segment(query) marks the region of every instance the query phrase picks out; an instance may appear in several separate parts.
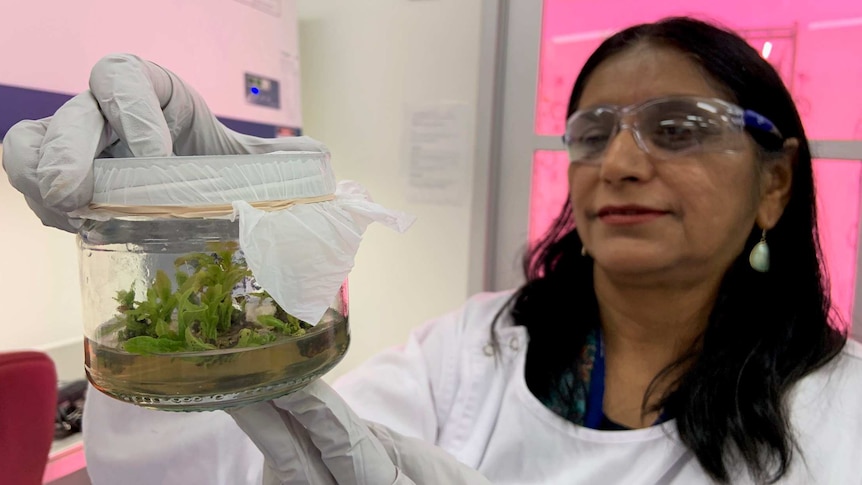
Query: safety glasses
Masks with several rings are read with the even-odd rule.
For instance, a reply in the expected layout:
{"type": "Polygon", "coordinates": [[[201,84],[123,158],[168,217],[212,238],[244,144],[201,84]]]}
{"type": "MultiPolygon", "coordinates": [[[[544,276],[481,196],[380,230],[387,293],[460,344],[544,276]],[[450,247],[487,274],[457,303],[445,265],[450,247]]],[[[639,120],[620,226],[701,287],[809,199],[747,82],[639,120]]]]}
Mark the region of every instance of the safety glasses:
{"type": "Polygon", "coordinates": [[[770,120],[754,112],[719,99],[684,96],[671,96],[649,100],[640,104],[623,107],[604,105],[577,111],[568,119],[563,140],[572,163],[587,164],[597,164],[615,136],[625,129],[630,129],[639,148],[650,155],[663,160],[700,153],[737,152],[745,148],[745,129],[754,130],[782,139],[781,134],[770,120]]]}

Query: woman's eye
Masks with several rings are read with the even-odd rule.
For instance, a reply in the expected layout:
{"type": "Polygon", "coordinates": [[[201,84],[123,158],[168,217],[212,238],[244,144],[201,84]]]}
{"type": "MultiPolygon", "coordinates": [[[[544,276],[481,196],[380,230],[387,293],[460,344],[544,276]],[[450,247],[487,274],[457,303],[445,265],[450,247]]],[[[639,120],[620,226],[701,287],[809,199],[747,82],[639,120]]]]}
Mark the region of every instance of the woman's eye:
{"type": "Polygon", "coordinates": [[[652,140],[657,145],[663,148],[672,149],[684,149],[698,144],[703,141],[704,136],[708,136],[704,131],[703,127],[699,123],[686,119],[677,119],[675,120],[666,120],[658,123],[653,132],[652,140]]]}
{"type": "Polygon", "coordinates": [[[693,127],[674,125],[669,126],[664,126],[660,128],[660,134],[665,138],[671,140],[684,140],[692,138],[696,136],[693,127]]]}
{"type": "Polygon", "coordinates": [[[578,137],[577,140],[578,143],[587,147],[591,147],[596,148],[602,147],[607,144],[609,138],[609,134],[605,132],[590,132],[592,133],[587,133],[578,137]]]}
{"type": "Polygon", "coordinates": [[[673,149],[685,149],[701,144],[706,144],[721,138],[723,131],[721,123],[711,117],[691,114],[672,117],[665,117],[656,123],[653,135],[653,142],[664,148],[673,149]]]}
{"type": "Polygon", "coordinates": [[[606,130],[600,129],[589,129],[582,133],[575,133],[570,140],[568,148],[570,160],[574,162],[594,159],[599,156],[606,148],[610,138],[610,134],[606,130]]]}

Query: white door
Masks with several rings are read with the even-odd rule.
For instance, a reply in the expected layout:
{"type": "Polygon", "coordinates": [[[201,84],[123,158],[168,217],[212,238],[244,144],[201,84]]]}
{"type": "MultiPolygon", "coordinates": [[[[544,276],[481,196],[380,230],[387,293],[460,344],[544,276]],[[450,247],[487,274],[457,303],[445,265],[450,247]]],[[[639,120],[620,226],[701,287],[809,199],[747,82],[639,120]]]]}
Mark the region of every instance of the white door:
{"type": "MultiPolygon", "coordinates": [[[[693,15],[718,21],[738,31],[776,67],[793,93],[811,139],[844,141],[813,141],[823,249],[832,283],[832,298],[838,315],[847,323],[862,318],[862,286],[856,286],[857,269],[862,263],[859,252],[860,189],[862,182],[862,99],[857,88],[862,80],[862,58],[856,46],[862,45],[862,2],[823,0],[816,3],[779,0],[725,0],[693,9],[689,0],[670,0],[663,2],[639,2],[631,0],[610,0],[598,3],[587,0],[487,0],[486,4],[486,28],[483,35],[484,88],[484,107],[480,104],[480,124],[485,123],[486,132],[480,131],[480,171],[488,177],[487,192],[478,191],[479,197],[488,194],[488,231],[481,245],[485,252],[481,267],[476,263],[472,273],[483,289],[496,290],[516,287],[523,281],[521,259],[528,244],[539,236],[558,213],[567,194],[565,171],[567,164],[560,139],[570,90],[578,71],[591,52],[613,32],[627,26],[672,15],[693,15]]],[[[857,338],[862,336],[862,325],[856,325],[857,338]]]]}

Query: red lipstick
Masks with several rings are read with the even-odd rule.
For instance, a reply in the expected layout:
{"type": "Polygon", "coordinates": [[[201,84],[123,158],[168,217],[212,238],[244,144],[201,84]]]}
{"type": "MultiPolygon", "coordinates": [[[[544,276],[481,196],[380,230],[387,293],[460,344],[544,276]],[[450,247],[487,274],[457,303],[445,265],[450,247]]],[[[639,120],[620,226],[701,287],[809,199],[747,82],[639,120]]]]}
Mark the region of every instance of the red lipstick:
{"type": "Polygon", "coordinates": [[[667,211],[636,205],[624,205],[620,206],[603,206],[595,215],[604,223],[611,225],[630,225],[646,223],[668,214],[667,211]]]}

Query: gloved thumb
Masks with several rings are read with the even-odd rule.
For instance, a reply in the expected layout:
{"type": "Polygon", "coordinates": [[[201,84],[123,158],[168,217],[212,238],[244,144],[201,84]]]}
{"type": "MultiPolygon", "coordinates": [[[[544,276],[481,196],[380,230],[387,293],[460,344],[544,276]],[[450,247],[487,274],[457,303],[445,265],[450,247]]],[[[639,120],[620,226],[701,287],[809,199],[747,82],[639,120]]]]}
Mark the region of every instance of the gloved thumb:
{"type": "Polygon", "coordinates": [[[320,453],[314,446],[303,427],[296,422],[292,415],[275,407],[272,402],[262,402],[225,410],[263,454],[265,459],[264,485],[308,484],[334,485],[336,482],[320,458],[320,453]]]}
{"type": "Polygon", "coordinates": [[[274,400],[275,406],[288,412],[306,429],[311,440],[319,451],[321,458],[338,483],[352,483],[364,485],[411,483],[408,478],[400,474],[380,442],[370,431],[363,420],[357,416],[336,392],[321,380],[316,380],[300,391],[274,400]]]}
{"type": "Polygon", "coordinates": [[[376,423],[367,422],[367,426],[388,452],[392,461],[403,475],[410,477],[420,484],[429,483],[453,485],[490,485],[490,481],[477,471],[460,462],[441,448],[419,439],[402,435],[376,423]]]}
{"type": "Polygon", "coordinates": [[[48,210],[63,213],[77,209],[89,203],[93,192],[92,160],[109,145],[109,131],[105,127],[103,118],[91,93],[84,92],[67,101],[50,119],[19,122],[7,132],[8,153],[4,153],[4,166],[8,155],[9,162],[7,168],[13,185],[33,201],[40,201],[48,210]]]}
{"type": "Polygon", "coordinates": [[[171,155],[173,143],[170,131],[162,110],[171,100],[173,93],[173,87],[170,75],[161,67],[129,54],[111,54],[98,61],[91,71],[90,80],[90,90],[95,98],[107,122],[135,157],[162,157],[171,155]]]}

